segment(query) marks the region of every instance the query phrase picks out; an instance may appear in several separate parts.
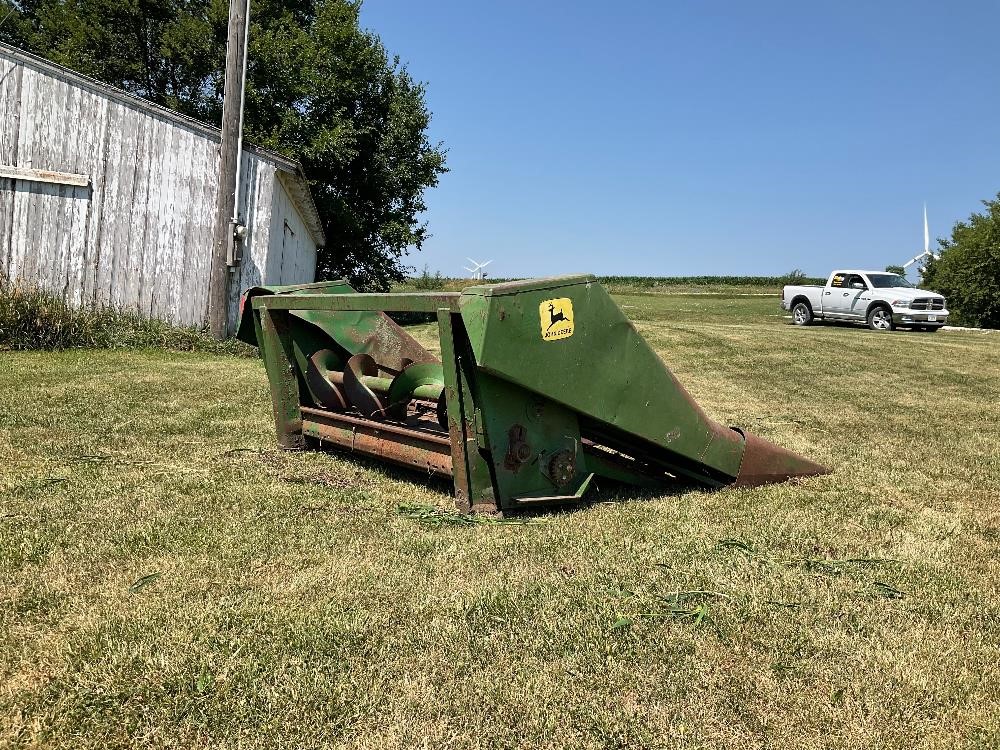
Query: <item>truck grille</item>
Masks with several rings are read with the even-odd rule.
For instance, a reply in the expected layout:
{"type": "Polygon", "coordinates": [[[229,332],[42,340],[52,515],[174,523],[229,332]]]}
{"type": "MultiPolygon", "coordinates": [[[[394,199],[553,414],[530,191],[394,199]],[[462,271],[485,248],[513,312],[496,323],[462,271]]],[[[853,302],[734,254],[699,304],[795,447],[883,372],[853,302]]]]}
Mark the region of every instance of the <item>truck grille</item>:
{"type": "Polygon", "coordinates": [[[944,298],[915,298],[909,308],[916,310],[943,310],[945,302],[944,298]]]}

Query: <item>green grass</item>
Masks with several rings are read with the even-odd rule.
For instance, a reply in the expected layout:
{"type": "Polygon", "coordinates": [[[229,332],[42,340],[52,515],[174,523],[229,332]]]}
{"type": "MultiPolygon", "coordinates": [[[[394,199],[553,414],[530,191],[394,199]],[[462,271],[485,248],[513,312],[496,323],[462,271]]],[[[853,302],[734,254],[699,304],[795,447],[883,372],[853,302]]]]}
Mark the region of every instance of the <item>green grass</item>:
{"type": "Polygon", "coordinates": [[[632,293],[619,299],[642,332],[709,413],[832,466],[832,475],[767,488],[640,495],[605,486],[591,506],[503,523],[454,516],[445,486],[365,460],[275,450],[265,377],[260,361],[207,354],[92,350],[0,354],[0,747],[80,747],[825,748],[996,748],[1000,741],[1000,367],[993,335],[877,333],[854,327],[789,327],[772,297],[742,296],[632,293]]]}

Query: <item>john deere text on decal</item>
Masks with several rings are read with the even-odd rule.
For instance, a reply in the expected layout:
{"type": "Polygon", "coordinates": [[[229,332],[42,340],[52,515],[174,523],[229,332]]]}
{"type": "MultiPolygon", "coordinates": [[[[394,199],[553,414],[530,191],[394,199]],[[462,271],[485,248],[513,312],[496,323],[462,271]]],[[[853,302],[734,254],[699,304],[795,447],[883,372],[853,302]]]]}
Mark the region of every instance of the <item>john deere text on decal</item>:
{"type": "Polygon", "coordinates": [[[542,301],[539,307],[542,340],[551,341],[567,338],[573,335],[574,330],[572,301],[568,298],[559,298],[542,301]]]}

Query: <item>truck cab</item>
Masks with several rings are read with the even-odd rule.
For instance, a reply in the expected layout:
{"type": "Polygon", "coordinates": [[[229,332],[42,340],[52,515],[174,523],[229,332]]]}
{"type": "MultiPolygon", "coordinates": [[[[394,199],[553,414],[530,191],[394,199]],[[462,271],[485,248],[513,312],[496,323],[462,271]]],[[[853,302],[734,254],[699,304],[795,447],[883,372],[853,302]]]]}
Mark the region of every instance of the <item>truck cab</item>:
{"type": "Polygon", "coordinates": [[[887,331],[899,326],[909,327],[915,330],[935,331],[947,322],[948,312],[945,298],[940,294],[916,288],[902,276],[889,272],[844,269],[833,271],[824,287],[808,285],[789,285],[784,287],[782,295],[782,307],[792,312],[793,324],[807,325],[817,320],[835,320],[866,324],[874,330],[887,331]]]}

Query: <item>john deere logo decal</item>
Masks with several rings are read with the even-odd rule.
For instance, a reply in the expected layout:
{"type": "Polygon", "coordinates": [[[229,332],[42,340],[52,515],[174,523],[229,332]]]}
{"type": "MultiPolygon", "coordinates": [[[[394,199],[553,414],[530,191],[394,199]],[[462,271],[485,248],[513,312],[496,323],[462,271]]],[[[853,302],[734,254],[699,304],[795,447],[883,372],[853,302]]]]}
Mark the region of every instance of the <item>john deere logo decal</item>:
{"type": "Polygon", "coordinates": [[[572,301],[568,298],[560,298],[543,301],[539,307],[542,340],[551,341],[567,338],[573,335],[574,329],[572,301]]]}

